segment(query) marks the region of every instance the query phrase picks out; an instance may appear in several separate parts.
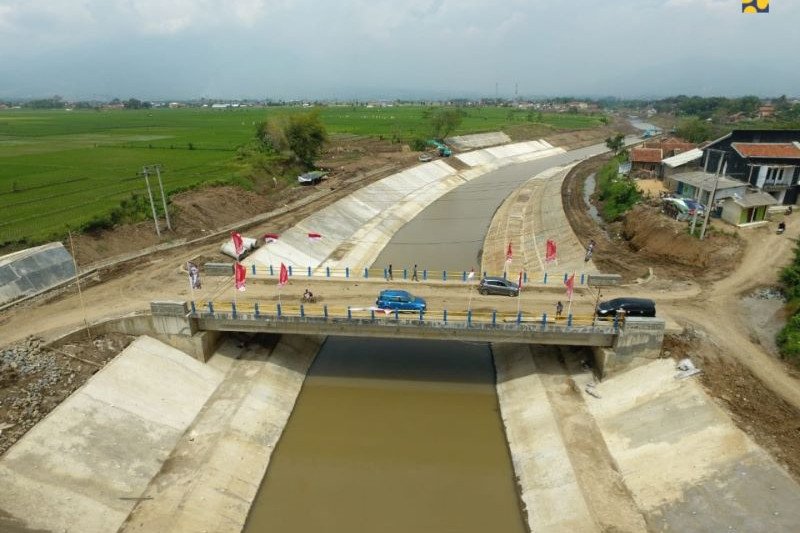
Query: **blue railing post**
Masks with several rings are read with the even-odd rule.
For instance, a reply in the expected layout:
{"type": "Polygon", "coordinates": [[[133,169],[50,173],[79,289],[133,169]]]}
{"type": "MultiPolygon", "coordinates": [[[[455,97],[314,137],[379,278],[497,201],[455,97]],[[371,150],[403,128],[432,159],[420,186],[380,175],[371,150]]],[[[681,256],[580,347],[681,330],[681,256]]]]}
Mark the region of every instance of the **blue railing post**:
{"type": "Polygon", "coordinates": [[[395,309],[394,316],[395,314],[395,320],[399,320],[399,309],[395,309]]]}
{"type": "Polygon", "coordinates": [[[470,310],[468,310],[467,315],[467,326],[469,327],[471,326],[472,318],[472,311],[470,310]]]}
{"type": "Polygon", "coordinates": [[[523,281],[526,285],[528,282],[528,275],[526,270],[523,274],[523,281]]]}
{"type": "Polygon", "coordinates": [[[387,268],[384,268],[383,271],[383,276],[387,281],[388,279],[388,272],[387,268]]]}
{"type": "Polygon", "coordinates": [[[257,301],[254,305],[255,318],[256,317],[257,319],[260,315],[259,303],[257,301]]]}
{"type": "Polygon", "coordinates": [[[427,269],[424,269],[423,272],[423,280],[426,281],[427,281],[427,269]]]}
{"type": "Polygon", "coordinates": [[[497,314],[496,310],[493,309],[492,314],[492,325],[495,326],[496,326],[496,314],[497,314]]]}
{"type": "Polygon", "coordinates": [[[566,283],[568,279],[568,275],[565,271],[564,275],[563,282],[566,283]]]}
{"type": "Polygon", "coordinates": [[[567,322],[567,326],[570,327],[572,326],[573,317],[572,313],[570,313],[567,318],[568,318],[567,322]]]}
{"type": "Polygon", "coordinates": [[[371,314],[371,320],[374,321],[375,319],[375,310],[373,309],[370,310],[371,314]]]}
{"type": "Polygon", "coordinates": [[[255,276],[256,274],[256,266],[254,263],[252,266],[252,275],[255,276]]]}
{"type": "Polygon", "coordinates": [[[351,320],[352,318],[352,313],[351,308],[349,305],[347,309],[348,320],[351,320]]]}
{"type": "Polygon", "coordinates": [[[483,273],[483,277],[486,277],[487,276],[487,272],[485,270],[483,273]]]}
{"type": "Polygon", "coordinates": [[[546,286],[547,282],[548,275],[546,271],[544,274],[543,281],[543,282],[546,286]]]}
{"type": "Polygon", "coordinates": [[[237,313],[236,308],[236,304],[235,302],[231,302],[231,310],[232,316],[235,320],[237,313]]]}
{"type": "Polygon", "coordinates": [[[521,323],[522,315],[521,311],[518,311],[517,314],[516,321],[517,325],[520,325],[521,323]]]}
{"type": "Polygon", "coordinates": [[[546,327],[547,323],[547,315],[548,314],[544,313],[542,315],[542,326],[545,327],[546,327]]]}
{"type": "Polygon", "coordinates": [[[350,275],[350,271],[349,267],[346,267],[345,270],[346,278],[348,278],[349,280],[350,275]]]}
{"type": "Polygon", "coordinates": [[[312,273],[312,271],[311,266],[308,266],[307,269],[307,273],[308,277],[311,277],[312,273]]]}
{"type": "Polygon", "coordinates": [[[444,309],[443,312],[443,318],[444,324],[447,324],[447,309],[444,309]]]}
{"type": "Polygon", "coordinates": [[[269,268],[270,276],[274,275],[273,267],[270,263],[269,268]]]}
{"type": "Polygon", "coordinates": [[[293,269],[292,265],[289,265],[288,268],[288,276],[291,277],[293,276],[293,269]]]}
{"type": "Polygon", "coordinates": [[[277,313],[277,317],[280,318],[281,318],[282,314],[281,305],[279,302],[276,306],[277,313]]]}
{"type": "Polygon", "coordinates": [[[583,273],[582,272],[580,279],[580,284],[583,285],[584,283],[585,274],[583,273]]]}
{"type": "Polygon", "coordinates": [[[619,328],[619,321],[617,316],[615,314],[613,321],[613,326],[616,332],[619,328]]]}
{"type": "Polygon", "coordinates": [[[214,314],[213,302],[209,301],[208,304],[209,313],[212,314],[214,314]]]}
{"type": "Polygon", "coordinates": [[[301,318],[305,318],[304,305],[305,304],[301,304],[300,307],[300,316],[301,318]]]}
{"type": "Polygon", "coordinates": [[[422,322],[424,319],[424,312],[421,308],[419,311],[419,320],[422,322]]]}
{"type": "Polygon", "coordinates": [[[503,279],[505,280],[507,276],[507,273],[504,269],[503,275],[503,279]]]}
{"type": "Polygon", "coordinates": [[[326,277],[330,278],[330,267],[328,266],[326,266],[326,277]]]}
{"type": "Polygon", "coordinates": [[[193,301],[191,301],[191,311],[193,315],[196,314],[196,309],[195,302],[193,301]]]}
{"type": "Polygon", "coordinates": [[[447,281],[447,271],[445,270],[444,269],[442,273],[443,277],[443,281],[447,281]]]}
{"type": "Polygon", "coordinates": [[[365,267],[364,270],[364,277],[366,280],[369,276],[369,272],[367,267],[365,267]]]}
{"type": "Polygon", "coordinates": [[[407,272],[408,272],[407,268],[404,268],[403,271],[403,279],[406,280],[407,280],[407,272]]]}

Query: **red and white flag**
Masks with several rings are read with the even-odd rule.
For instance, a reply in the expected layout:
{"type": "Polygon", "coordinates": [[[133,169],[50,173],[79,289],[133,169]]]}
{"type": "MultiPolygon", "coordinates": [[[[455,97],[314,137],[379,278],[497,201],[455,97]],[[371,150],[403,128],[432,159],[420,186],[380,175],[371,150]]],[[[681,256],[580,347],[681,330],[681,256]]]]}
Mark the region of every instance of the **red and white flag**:
{"type": "Polygon", "coordinates": [[[240,263],[236,262],[234,266],[234,272],[235,288],[239,291],[245,291],[246,268],[242,265],[240,263]]]}
{"type": "Polygon", "coordinates": [[[571,301],[573,294],[574,290],[575,274],[574,272],[565,282],[566,292],[568,299],[571,301]]]}
{"type": "Polygon", "coordinates": [[[281,263],[279,276],[278,285],[282,287],[288,283],[289,278],[288,274],[288,270],[285,264],[281,263]]]}
{"type": "Polygon", "coordinates": [[[555,261],[557,252],[556,244],[553,240],[549,239],[546,242],[546,256],[545,261],[548,263],[555,261]]]}
{"type": "Polygon", "coordinates": [[[276,241],[279,239],[279,235],[274,233],[267,233],[263,236],[265,244],[268,244],[276,241]]]}
{"type": "Polygon", "coordinates": [[[471,268],[470,272],[468,273],[467,278],[469,280],[473,279],[475,277],[475,273],[474,268],[471,268]]]}
{"type": "Polygon", "coordinates": [[[233,243],[234,249],[235,255],[236,253],[237,258],[242,254],[244,250],[244,246],[242,237],[240,233],[233,231],[235,232],[231,232],[231,238],[233,243]]]}
{"type": "Polygon", "coordinates": [[[309,233],[307,234],[310,241],[318,241],[322,239],[322,238],[321,234],[317,233],[309,233]]]}
{"type": "Polygon", "coordinates": [[[511,263],[513,255],[512,250],[512,244],[513,243],[509,242],[506,253],[506,261],[511,263]]]}

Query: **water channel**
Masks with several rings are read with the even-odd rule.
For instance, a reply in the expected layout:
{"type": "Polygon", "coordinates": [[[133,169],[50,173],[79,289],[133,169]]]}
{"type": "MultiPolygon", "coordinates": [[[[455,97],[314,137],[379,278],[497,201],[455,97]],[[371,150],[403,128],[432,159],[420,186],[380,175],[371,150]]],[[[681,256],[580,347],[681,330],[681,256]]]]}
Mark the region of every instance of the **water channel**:
{"type": "MultiPolygon", "coordinates": [[[[375,531],[388,532],[522,532],[526,530],[495,392],[495,375],[489,345],[477,343],[338,338],[329,336],[313,364],[248,517],[246,531],[306,532],[310,531],[343,532],[375,531]]],[[[375,264],[457,270],[479,266],[483,239],[494,212],[508,195],[528,179],[555,165],[563,165],[606,151],[605,145],[597,145],[538,160],[502,167],[461,186],[434,202],[398,231],[376,260],[375,264]]]]}
{"type": "Polygon", "coordinates": [[[491,354],[486,344],[400,340],[373,340],[329,337],[313,364],[252,509],[245,532],[278,531],[284,533],[318,531],[350,533],[360,531],[403,532],[525,532],[524,525],[497,403],[491,354]]]}

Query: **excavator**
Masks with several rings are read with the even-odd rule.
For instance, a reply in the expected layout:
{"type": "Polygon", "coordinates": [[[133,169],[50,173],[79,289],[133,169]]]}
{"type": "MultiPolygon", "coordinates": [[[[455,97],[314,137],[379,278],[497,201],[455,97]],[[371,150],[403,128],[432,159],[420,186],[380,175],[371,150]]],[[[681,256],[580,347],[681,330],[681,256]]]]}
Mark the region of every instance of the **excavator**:
{"type": "Polygon", "coordinates": [[[427,144],[436,147],[440,156],[443,157],[448,157],[452,155],[452,150],[442,142],[435,139],[427,140],[427,144]]]}

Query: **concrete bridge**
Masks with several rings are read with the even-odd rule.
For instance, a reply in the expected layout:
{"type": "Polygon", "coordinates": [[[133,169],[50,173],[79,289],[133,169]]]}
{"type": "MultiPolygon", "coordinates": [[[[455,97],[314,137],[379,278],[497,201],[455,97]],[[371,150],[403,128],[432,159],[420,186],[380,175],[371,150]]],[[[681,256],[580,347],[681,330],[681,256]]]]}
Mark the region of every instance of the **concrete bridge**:
{"type": "Polygon", "coordinates": [[[637,360],[654,359],[660,356],[666,321],[659,318],[628,317],[624,322],[593,321],[586,318],[553,318],[491,313],[438,314],[430,312],[423,315],[390,313],[374,309],[350,309],[345,313],[310,313],[300,310],[275,308],[261,310],[256,307],[198,307],[194,302],[178,301],[158,301],[151,303],[150,313],[126,317],[106,323],[103,329],[137,335],[151,335],[203,361],[213,353],[222,334],[229,332],[265,333],[316,336],[336,335],[340,336],[448,340],[495,343],[583,346],[592,349],[598,374],[602,377],[626,368],[637,360]]]}

